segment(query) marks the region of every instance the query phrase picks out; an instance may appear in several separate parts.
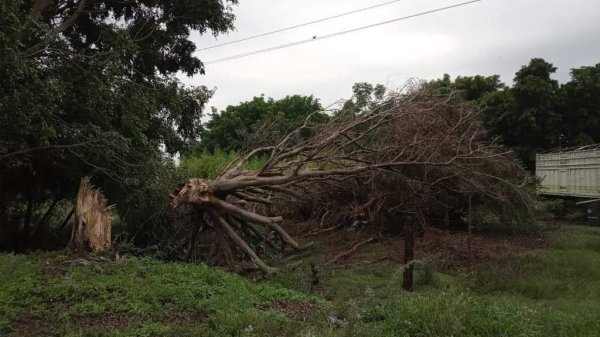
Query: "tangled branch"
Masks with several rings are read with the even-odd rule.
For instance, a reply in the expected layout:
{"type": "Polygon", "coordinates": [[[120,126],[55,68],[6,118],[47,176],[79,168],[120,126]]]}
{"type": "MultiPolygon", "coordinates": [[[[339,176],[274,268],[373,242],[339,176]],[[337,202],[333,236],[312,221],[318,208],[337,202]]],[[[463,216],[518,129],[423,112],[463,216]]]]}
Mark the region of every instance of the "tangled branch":
{"type": "Polygon", "coordinates": [[[290,198],[309,196],[320,186],[327,185],[335,188],[349,179],[359,179],[370,181],[383,177],[392,178],[399,183],[398,188],[409,200],[433,200],[442,192],[478,194],[502,202],[518,201],[530,206],[531,197],[524,188],[528,178],[511,152],[497,145],[487,143],[484,129],[478,113],[452,96],[440,97],[424,89],[412,88],[404,92],[392,94],[373,110],[357,114],[341,113],[325,124],[313,125],[308,117],[305,123],[274,145],[255,148],[233,162],[214,180],[192,178],[183,183],[171,196],[171,205],[175,208],[183,204],[191,204],[207,213],[212,227],[220,227],[228,237],[257,267],[266,272],[274,272],[273,268],[266,265],[248,245],[244,238],[257,238],[276,248],[275,240],[280,241],[283,248],[302,250],[308,248],[292,238],[283,227],[284,219],[280,216],[268,216],[249,210],[248,205],[257,204],[271,206],[273,195],[284,195],[290,198]],[[245,169],[246,163],[258,156],[268,157],[263,167],[257,170],[245,169]],[[274,235],[274,239],[262,234],[254,226],[264,226],[274,235]]]}

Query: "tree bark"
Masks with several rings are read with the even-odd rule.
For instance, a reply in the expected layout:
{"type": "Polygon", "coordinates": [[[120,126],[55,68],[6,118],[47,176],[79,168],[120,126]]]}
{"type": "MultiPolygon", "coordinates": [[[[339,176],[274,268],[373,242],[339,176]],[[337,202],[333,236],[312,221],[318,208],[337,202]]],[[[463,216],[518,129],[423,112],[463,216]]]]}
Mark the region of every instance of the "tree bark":
{"type": "Polygon", "coordinates": [[[216,220],[218,226],[219,226],[225,231],[232,241],[234,241],[243,252],[248,255],[253,263],[262,270],[268,273],[272,273],[277,271],[277,269],[270,267],[264,263],[252,249],[236,232],[227,222],[224,218],[215,211],[210,212],[212,218],[216,220]]]}
{"type": "MultiPolygon", "coordinates": [[[[57,26],[47,33],[43,40],[28,48],[22,53],[25,57],[29,57],[34,55],[42,51],[53,39],[73,25],[81,14],[83,10],[86,5],[87,0],[79,0],[75,9],[72,15],[66,19],[57,26]]],[[[43,11],[43,7],[41,10],[43,11]]]]}
{"type": "Polygon", "coordinates": [[[194,256],[196,245],[196,240],[200,230],[201,225],[199,223],[195,223],[193,227],[192,234],[189,243],[188,251],[185,258],[187,262],[192,261],[192,260],[194,256]]]}
{"type": "Polygon", "coordinates": [[[59,232],[66,226],[73,215],[75,211],[75,207],[72,207],[70,211],[61,223],[58,229],[59,232]]]}

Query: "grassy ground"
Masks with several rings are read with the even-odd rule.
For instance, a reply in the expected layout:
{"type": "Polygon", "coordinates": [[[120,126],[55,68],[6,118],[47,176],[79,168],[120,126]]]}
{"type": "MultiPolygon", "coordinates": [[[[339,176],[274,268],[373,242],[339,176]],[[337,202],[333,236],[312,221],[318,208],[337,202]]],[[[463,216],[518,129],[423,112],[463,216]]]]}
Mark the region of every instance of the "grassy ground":
{"type": "Polygon", "coordinates": [[[419,267],[416,292],[406,293],[400,289],[402,272],[398,265],[376,265],[342,269],[319,268],[319,284],[313,285],[308,263],[258,282],[203,266],[159,262],[155,260],[127,258],[114,262],[73,260],[57,253],[25,256],[0,256],[0,335],[29,336],[349,336],[600,336],[600,228],[571,227],[557,233],[551,247],[529,252],[511,260],[484,266],[475,273],[451,276],[439,273],[426,264],[419,267]]]}

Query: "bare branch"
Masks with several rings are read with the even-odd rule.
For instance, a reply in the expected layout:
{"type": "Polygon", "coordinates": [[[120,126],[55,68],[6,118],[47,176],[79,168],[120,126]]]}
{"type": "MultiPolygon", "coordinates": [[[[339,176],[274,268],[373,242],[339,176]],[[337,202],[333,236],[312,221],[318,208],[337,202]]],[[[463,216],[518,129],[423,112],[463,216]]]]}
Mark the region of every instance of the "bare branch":
{"type": "Polygon", "coordinates": [[[77,7],[72,15],[65,20],[59,25],[55,27],[49,32],[46,35],[40,42],[28,48],[21,53],[25,57],[29,57],[39,53],[57,36],[73,25],[78,18],[81,14],[88,0],[79,0],[77,7]]]}
{"type": "Polygon", "coordinates": [[[0,160],[10,157],[14,156],[23,155],[33,152],[46,150],[59,149],[67,149],[79,147],[87,145],[90,142],[86,142],[74,144],[57,145],[53,145],[43,146],[27,149],[11,152],[4,154],[0,155],[0,160]]]}

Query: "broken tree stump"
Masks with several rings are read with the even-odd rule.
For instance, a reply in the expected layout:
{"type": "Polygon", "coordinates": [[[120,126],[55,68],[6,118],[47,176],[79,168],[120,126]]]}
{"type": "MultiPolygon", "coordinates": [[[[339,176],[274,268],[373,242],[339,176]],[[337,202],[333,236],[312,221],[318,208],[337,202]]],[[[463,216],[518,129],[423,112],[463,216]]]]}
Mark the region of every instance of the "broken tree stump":
{"type": "Polygon", "coordinates": [[[71,238],[67,248],[72,250],[102,252],[110,248],[112,240],[111,237],[112,217],[110,213],[110,206],[107,205],[107,201],[100,190],[94,188],[90,183],[89,177],[84,177],[81,180],[76,200],[75,209],[75,219],[72,230],[71,238]]]}

